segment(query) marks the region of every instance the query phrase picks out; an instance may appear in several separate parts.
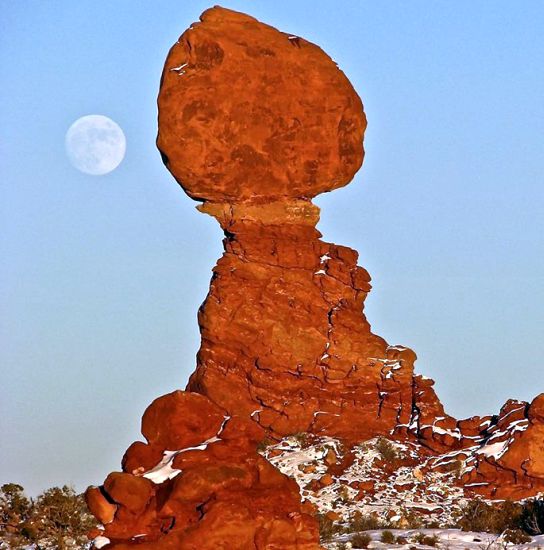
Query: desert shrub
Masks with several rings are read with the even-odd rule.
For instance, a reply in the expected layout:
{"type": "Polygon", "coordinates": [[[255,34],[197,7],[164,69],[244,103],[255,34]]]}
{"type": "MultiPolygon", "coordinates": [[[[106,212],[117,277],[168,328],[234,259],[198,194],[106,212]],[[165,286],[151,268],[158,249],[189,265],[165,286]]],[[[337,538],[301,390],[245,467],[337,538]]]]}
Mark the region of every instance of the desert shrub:
{"type": "Polygon", "coordinates": [[[356,532],[379,529],[382,525],[382,523],[377,516],[373,515],[364,515],[360,513],[356,513],[350,520],[348,527],[348,532],[356,532]]]}
{"type": "Polygon", "coordinates": [[[368,548],[369,545],[372,539],[368,533],[356,533],[351,539],[352,548],[359,549],[368,548]]]}
{"type": "Polygon", "coordinates": [[[381,534],[381,535],[380,539],[382,543],[388,544],[392,544],[396,542],[395,540],[395,536],[392,532],[388,530],[384,530],[381,534]]]}
{"type": "Polygon", "coordinates": [[[505,542],[515,544],[523,544],[532,541],[532,537],[520,529],[508,529],[503,533],[502,537],[505,542]]]}
{"type": "Polygon", "coordinates": [[[425,535],[422,540],[422,544],[428,546],[432,547],[436,547],[439,541],[439,537],[436,535],[425,535]]]}
{"type": "Polygon", "coordinates": [[[412,509],[407,509],[403,508],[401,511],[401,516],[405,523],[404,524],[407,528],[412,529],[416,529],[421,528],[423,523],[420,515],[412,509]]]}
{"type": "Polygon", "coordinates": [[[0,535],[3,541],[8,543],[10,549],[26,548],[33,544],[36,548],[49,547],[61,550],[70,547],[83,547],[87,542],[86,533],[96,525],[96,521],[89,513],[82,495],[76,494],[74,490],[67,486],[48,489],[34,500],[27,499],[21,486],[14,484],[5,484],[0,490],[0,535]]]}
{"type": "Polygon", "coordinates": [[[443,465],[441,468],[444,472],[451,473],[458,479],[461,478],[464,466],[464,462],[458,458],[453,461],[443,465]]]}
{"type": "Polygon", "coordinates": [[[28,518],[31,508],[31,501],[25,496],[23,487],[14,483],[3,484],[0,490],[0,532],[16,532],[20,527],[28,518]]]}
{"type": "Polygon", "coordinates": [[[317,517],[319,526],[320,540],[322,542],[329,542],[335,534],[341,533],[343,529],[340,525],[336,523],[332,520],[325,514],[318,514],[317,517]]]}
{"type": "Polygon", "coordinates": [[[464,531],[480,531],[499,534],[508,529],[518,529],[522,523],[523,507],[519,504],[508,501],[490,504],[479,500],[474,500],[467,503],[459,512],[457,518],[457,526],[464,531]]]}
{"type": "Polygon", "coordinates": [[[420,532],[418,532],[413,536],[414,542],[424,545],[428,546],[435,547],[439,541],[438,536],[434,535],[430,535],[420,532]]]}
{"type": "Polygon", "coordinates": [[[408,542],[407,538],[403,536],[399,535],[400,536],[397,536],[395,540],[396,544],[401,545],[406,545],[408,542]]]}
{"type": "Polygon", "coordinates": [[[441,524],[436,520],[432,520],[425,523],[425,528],[432,529],[437,529],[441,528],[441,524]]]}
{"type": "Polygon", "coordinates": [[[399,457],[397,451],[393,445],[390,441],[383,437],[379,437],[376,443],[376,449],[379,454],[383,460],[387,462],[394,463],[399,457]]]}
{"type": "Polygon", "coordinates": [[[262,453],[266,451],[268,447],[273,445],[277,442],[267,436],[257,444],[257,452],[258,452],[262,453]]]}
{"type": "Polygon", "coordinates": [[[524,503],[521,516],[521,522],[520,527],[526,532],[531,535],[538,535],[544,533],[544,500],[532,500],[524,503]]]}
{"type": "Polygon", "coordinates": [[[308,436],[308,434],[304,432],[300,432],[298,433],[297,433],[292,436],[303,449],[308,447],[310,444],[308,436]]]}
{"type": "Polygon", "coordinates": [[[435,547],[439,541],[439,537],[435,535],[430,535],[420,532],[419,532],[414,535],[414,542],[424,545],[428,546],[435,547]]]}
{"type": "Polygon", "coordinates": [[[339,497],[342,503],[346,504],[350,502],[350,498],[349,491],[346,485],[343,485],[339,493],[339,497]]]}
{"type": "Polygon", "coordinates": [[[413,535],[413,542],[415,542],[421,544],[422,544],[422,541],[425,536],[424,533],[418,532],[413,535]]]}

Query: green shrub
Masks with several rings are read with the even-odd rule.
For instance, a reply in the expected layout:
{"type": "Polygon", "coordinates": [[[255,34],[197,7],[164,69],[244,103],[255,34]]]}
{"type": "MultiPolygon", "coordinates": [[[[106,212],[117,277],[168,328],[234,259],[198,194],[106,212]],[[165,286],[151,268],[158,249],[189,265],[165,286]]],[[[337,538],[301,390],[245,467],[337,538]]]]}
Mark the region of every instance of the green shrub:
{"type": "Polygon", "coordinates": [[[301,432],[297,433],[292,436],[303,449],[306,448],[310,445],[308,435],[306,432],[301,432]]]}
{"type": "Polygon", "coordinates": [[[435,547],[439,541],[439,540],[438,536],[434,535],[427,535],[423,533],[419,532],[414,535],[414,542],[424,545],[428,546],[435,547]]]}
{"type": "Polygon", "coordinates": [[[352,548],[359,549],[367,548],[370,543],[372,539],[368,533],[356,533],[351,539],[352,548]]]}
{"type": "Polygon", "coordinates": [[[380,537],[381,542],[387,544],[391,544],[395,543],[395,536],[392,532],[388,530],[384,530],[381,534],[381,539],[380,537]]]}
{"type": "Polygon", "coordinates": [[[343,531],[342,527],[329,518],[328,518],[326,514],[321,514],[320,512],[317,516],[319,526],[320,540],[322,542],[328,542],[332,540],[333,535],[340,533],[343,531]]]}
{"type": "Polygon", "coordinates": [[[273,445],[277,442],[272,439],[267,436],[257,444],[257,452],[262,453],[266,451],[268,447],[273,445]]]}
{"type": "Polygon", "coordinates": [[[422,520],[420,515],[412,509],[401,509],[401,515],[404,521],[406,526],[410,529],[417,529],[422,527],[422,520]]]}
{"type": "Polygon", "coordinates": [[[96,525],[96,520],[89,513],[82,495],[78,495],[70,486],[54,487],[45,491],[34,500],[27,499],[21,486],[14,484],[5,484],[0,489],[0,530],[2,542],[9,544],[9,548],[15,549],[33,547],[40,548],[54,548],[60,550],[67,548],[67,544],[75,544],[82,548],[87,542],[86,533],[96,525]]]}
{"type": "Polygon", "coordinates": [[[318,514],[317,518],[319,526],[320,542],[327,542],[331,540],[334,533],[334,525],[332,521],[326,515],[322,514],[318,514]]]}

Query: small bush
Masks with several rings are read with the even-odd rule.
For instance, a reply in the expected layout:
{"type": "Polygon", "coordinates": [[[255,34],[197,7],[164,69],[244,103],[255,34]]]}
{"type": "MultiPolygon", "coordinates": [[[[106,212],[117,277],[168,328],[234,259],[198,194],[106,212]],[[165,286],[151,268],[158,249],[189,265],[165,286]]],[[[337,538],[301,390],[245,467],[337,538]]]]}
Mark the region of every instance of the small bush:
{"type": "Polygon", "coordinates": [[[502,536],[505,542],[515,544],[523,544],[532,541],[532,537],[527,534],[523,531],[519,529],[507,529],[502,536]]]}
{"type": "Polygon", "coordinates": [[[401,515],[406,527],[410,529],[417,529],[422,527],[422,520],[420,515],[412,509],[401,509],[401,515]]]}
{"type": "Polygon", "coordinates": [[[380,454],[381,458],[387,462],[393,463],[399,458],[398,454],[396,450],[390,441],[383,437],[379,437],[376,443],[376,451],[380,454]]]}
{"type": "Polygon", "coordinates": [[[342,526],[332,520],[325,514],[318,514],[317,517],[319,526],[320,540],[322,542],[329,542],[335,534],[341,533],[343,530],[342,526]]]}
{"type": "Polygon", "coordinates": [[[530,535],[538,535],[544,533],[544,500],[531,500],[533,501],[528,501],[523,504],[523,508],[521,516],[521,523],[520,527],[530,535]]]}
{"type": "Polygon", "coordinates": [[[335,534],[335,530],[333,521],[324,514],[318,514],[317,519],[318,517],[319,530],[320,538],[320,542],[327,542],[331,540],[333,535],[335,534]]]}
{"type": "Polygon", "coordinates": [[[419,532],[414,535],[414,542],[424,545],[428,546],[435,547],[439,541],[439,537],[435,535],[427,535],[423,533],[419,532]]]}
{"type": "Polygon", "coordinates": [[[308,434],[304,432],[300,432],[298,433],[297,433],[292,436],[303,449],[308,447],[310,445],[309,441],[308,434]]]}
{"type": "Polygon", "coordinates": [[[368,533],[356,533],[351,539],[352,548],[358,549],[367,548],[372,540],[368,533]]]}
{"type": "Polygon", "coordinates": [[[407,541],[406,537],[400,535],[396,537],[396,544],[401,545],[405,545],[408,543],[408,539],[407,541]]]}
{"type": "Polygon", "coordinates": [[[395,536],[391,531],[387,530],[386,530],[381,533],[381,539],[380,537],[381,542],[387,544],[391,544],[395,543],[395,536]]]}
{"type": "Polygon", "coordinates": [[[509,501],[493,504],[489,504],[479,500],[474,500],[467,503],[461,510],[457,519],[457,526],[464,531],[470,531],[494,533],[499,534],[508,529],[517,529],[522,523],[523,507],[519,504],[509,501]]]}
{"type": "Polygon", "coordinates": [[[350,521],[348,527],[348,532],[356,532],[379,529],[383,525],[376,515],[364,515],[360,513],[356,513],[350,521]]]}
{"type": "Polygon", "coordinates": [[[445,464],[442,468],[444,472],[451,473],[454,475],[456,479],[461,479],[464,466],[464,462],[460,459],[456,459],[449,463],[445,464]]]}
{"type": "Polygon", "coordinates": [[[0,486],[0,543],[8,543],[7,548],[17,549],[30,548],[53,548],[62,550],[71,545],[77,545],[81,548],[87,544],[86,533],[96,525],[96,520],[92,517],[87,509],[83,496],[77,494],[70,486],[54,487],[45,491],[35,499],[28,499],[24,494],[24,489],[19,485],[11,483],[0,486]]]}
{"type": "Polygon", "coordinates": [[[427,535],[423,537],[423,539],[422,543],[427,546],[434,547],[438,544],[439,540],[439,537],[435,535],[427,535]]]}
{"type": "Polygon", "coordinates": [[[268,447],[274,445],[276,442],[267,436],[264,439],[258,443],[257,448],[257,452],[261,453],[266,451],[268,447]]]}

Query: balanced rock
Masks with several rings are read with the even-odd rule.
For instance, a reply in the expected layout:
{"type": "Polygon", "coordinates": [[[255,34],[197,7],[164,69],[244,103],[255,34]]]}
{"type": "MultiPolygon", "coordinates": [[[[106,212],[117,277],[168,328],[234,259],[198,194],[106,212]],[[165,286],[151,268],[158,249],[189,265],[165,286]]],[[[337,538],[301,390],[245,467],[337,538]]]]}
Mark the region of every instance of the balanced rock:
{"type": "MultiPolygon", "coordinates": [[[[110,474],[102,486],[87,490],[88,507],[104,525],[94,547],[193,550],[313,550],[319,548],[317,523],[311,505],[301,502],[299,487],[257,452],[258,443],[300,433],[340,439],[347,453],[326,453],[323,464],[305,468],[312,477],[302,494],[330,487],[356,462],[355,443],[382,436],[416,446],[417,451],[405,465],[422,477],[430,471],[460,465],[458,482],[467,492],[500,498],[522,498],[544,491],[544,395],[531,404],[509,401],[498,415],[458,420],[446,414],[430,380],[413,372],[416,354],[406,346],[392,345],[373,333],[362,309],[371,289],[369,272],[357,265],[358,253],[346,247],[324,242],[316,228],[320,211],[310,200],[317,195],[347,185],[361,165],[366,124],[362,103],[344,74],[320,48],[297,36],[285,34],[244,14],[214,6],[184,33],[168,54],[159,91],[159,130],[157,143],[166,165],[188,196],[200,201],[199,210],[216,218],[225,233],[224,254],[214,268],[209,293],[198,314],[202,342],[186,392],[176,391],[155,401],[144,414],[141,430],[146,440],[132,443],[122,460],[123,471],[110,474]],[[421,456],[421,466],[411,463],[421,456]]],[[[400,465],[383,454],[381,479],[400,465]]],[[[358,499],[375,488],[360,485],[358,499]]]]}
{"type": "MultiPolygon", "coordinates": [[[[201,393],[226,410],[257,421],[272,437],[305,431],[357,440],[389,433],[400,425],[409,425],[420,400],[420,410],[443,411],[434,392],[418,387],[412,368],[416,355],[406,347],[391,346],[373,333],[361,310],[371,286],[367,271],[357,265],[357,253],[351,249],[321,241],[316,226],[320,211],[309,198],[349,183],[363,160],[363,136],[366,124],[362,103],[344,74],[320,48],[296,36],[285,34],[248,16],[218,7],[207,10],[171,49],[165,65],[159,97],[159,130],[157,144],[169,169],[189,196],[204,201],[199,210],[216,217],[225,232],[225,253],[215,268],[210,293],[198,316],[202,337],[197,366],[187,389],[201,393]]],[[[444,445],[436,433],[431,437],[436,445],[444,445]]]]}

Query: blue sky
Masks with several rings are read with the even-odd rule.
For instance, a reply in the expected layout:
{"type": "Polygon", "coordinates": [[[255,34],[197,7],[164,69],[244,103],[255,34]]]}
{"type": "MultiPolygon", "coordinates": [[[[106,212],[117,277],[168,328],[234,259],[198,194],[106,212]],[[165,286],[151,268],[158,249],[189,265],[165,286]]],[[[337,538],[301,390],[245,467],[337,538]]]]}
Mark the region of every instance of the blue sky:
{"type": "MultiPolygon", "coordinates": [[[[74,483],[79,490],[117,468],[125,448],[138,437],[141,413],[155,397],[184,385],[194,366],[199,341],[196,313],[207,292],[212,267],[221,253],[221,232],[213,219],[199,214],[165,169],[155,146],[156,100],[161,69],[169,47],[209,4],[197,1],[30,2],[0,0],[0,111],[0,169],[1,337],[0,482],[19,481],[32,493],[56,484],[74,483]],[[77,172],[69,163],[64,150],[64,134],[75,118],[92,113],[108,115],[122,127],[127,137],[127,156],[117,171],[96,178],[77,172]]],[[[544,362],[544,40],[544,4],[539,1],[418,1],[233,1],[223,4],[319,44],[338,62],[362,97],[368,119],[365,165],[350,186],[319,198],[323,239],[354,247],[372,276],[374,289],[365,308],[375,331],[391,343],[411,346],[418,354],[417,370],[437,380],[437,389],[449,412],[459,417],[496,412],[507,397],[530,399],[544,389],[541,373],[544,362]]]]}

